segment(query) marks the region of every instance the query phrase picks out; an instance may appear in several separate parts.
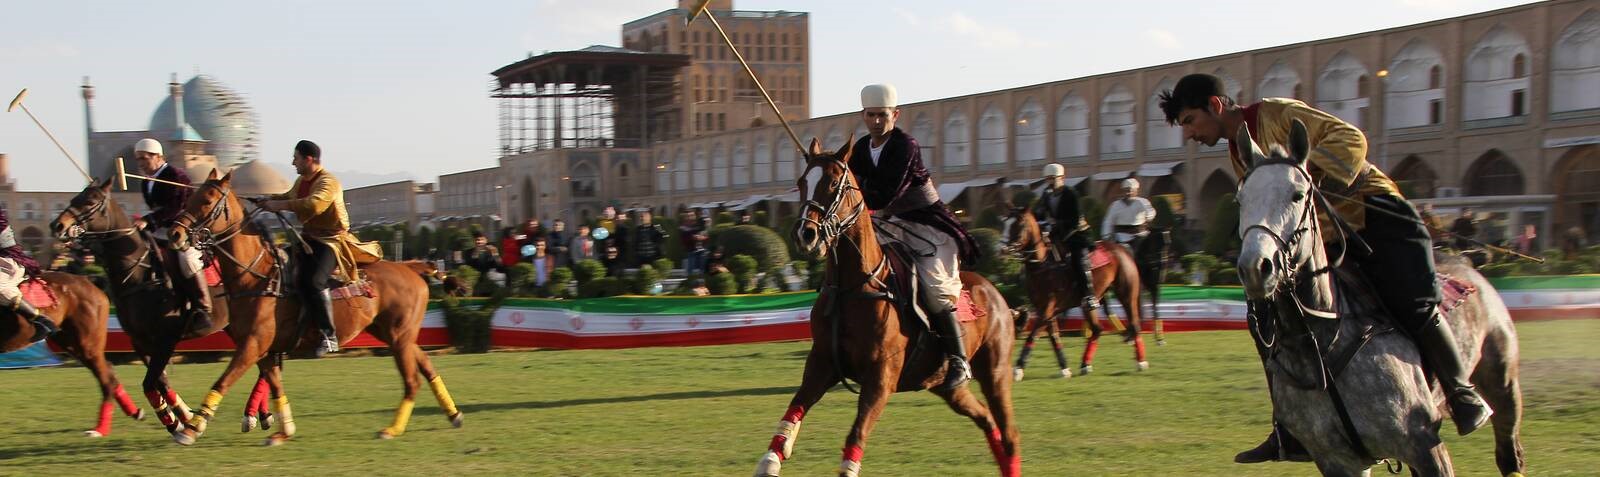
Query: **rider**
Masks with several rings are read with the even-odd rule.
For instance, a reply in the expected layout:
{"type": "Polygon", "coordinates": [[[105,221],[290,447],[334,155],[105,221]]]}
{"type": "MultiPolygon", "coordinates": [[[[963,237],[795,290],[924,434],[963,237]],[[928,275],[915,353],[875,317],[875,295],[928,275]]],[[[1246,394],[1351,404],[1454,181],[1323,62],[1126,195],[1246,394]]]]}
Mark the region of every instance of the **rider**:
{"type": "Polygon", "coordinates": [[[895,88],[888,84],[867,85],[861,92],[862,118],[869,132],[853,145],[849,166],[861,188],[866,205],[876,217],[889,219],[885,241],[899,241],[916,251],[918,277],[923,305],[946,353],[949,367],[941,388],[954,389],[963,385],[971,378],[956,307],[962,288],[959,263],[975,261],[977,247],[958,220],[941,200],[920,155],[920,148],[915,138],[895,126],[899,113],[895,88]]]}
{"type": "Polygon", "coordinates": [[[39,276],[41,270],[39,265],[17,242],[16,235],[3,208],[0,208],[0,308],[9,309],[18,315],[29,320],[33,324],[34,332],[29,341],[30,343],[40,341],[54,334],[59,330],[56,324],[48,317],[41,314],[39,310],[23,299],[19,286],[26,278],[39,276]]]}
{"type": "Polygon", "coordinates": [[[1121,182],[1123,198],[1111,204],[1103,221],[1101,231],[1105,239],[1112,240],[1125,246],[1131,251],[1136,251],[1137,242],[1143,240],[1149,233],[1149,223],[1154,220],[1156,213],[1149,200],[1138,196],[1140,185],[1136,179],[1130,177],[1121,182]]]}
{"type": "MultiPolygon", "coordinates": [[[[191,318],[189,330],[202,330],[211,328],[212,304],[204,269],[200,248],[189,246],[179,251],[170,245],[168,234],[175,220],[181,213],[190,194],[190,188],[154,181],[145,181],[141,191],[142,197],[151,212],[134,220],[134,226],[142,230],[150,228],[156,241],[174,289],[188,304],[191,318]]],[[[143,173],[147,176],[180,184],[190,184],[190,179],[183,169],[172,166],[165,161],[162,144],[154,139],[146,138],[137,142],[134,149],[136,160],[143,173]]]]}
{"type": "Polygon", "coordinates": [[[361,242],[349,232],[349,220],[339,180],[323,167],[320,147],[311,141],[301,140],[294,148],[293,165],[299,175],[294,186],[287,192],[275,195],[260,204],[264,209],[275,211],[291,211],[303,225],[302,238],[311,250],[308,254],[300,247],[298,283],[300,287],[303,314],[323,333],[323,340],[317,351],[318,355],[339,351],[339,341],[334,325],[330,280],[336,279],[344,283],[353,283],[357,275],[356,262],[367,263],[382,258],[382,250],[376,242],[361,242]]]}
{"type": "Polygon", "coordinates": [[[1035,217],[1042,221],[1041,229],[1045,230],[1054,248],[1059,252],[1065,251],[1070,259],[1066,261],[1072,273],[1083,278],[1076,280],[1075,286],[1084,298],[1081,307],[1087,319],[1095,320],[1093,313],[1100,307],[1099,301],[1093,292],[1092,266],[1089,258],[1093,240],[1076,191],[1065,184],[1064,167],[1053,163],[1045,166],[1043,172],[1047,187],[1032,207],[1035,217]]]}
{"type": "MultiPolygon", "coordinates": [[[[1354,228],[1359,238],[1372,248],[1369,256],[1352,257],[1389,311],[1418,342],[1419,348],[1447,393],[1449,405],[1459,433],[1464,435],[1484,425],[1492,412],[1469,383],[1469,369],[1464,365],[1450,326],[1444,322],[1437,306],[1441,299],[1428,235],[1417,213],[1390,178],[1366,160],[1366,139],[1359,129],[1333,115],[1289,98],[1269,98],[1247,106],[1235,105],[1217,76],[1193,73],[1180,79],[1173,90],[1162,92],[1160,104],[1169,123],[1182,127],[1184,137],[1211,146],[1247,125],[1258,144],[1287,144],[1291,120],[1301,120],[1310,134],[1309,171],[1317,187],[1330,195],[1332,211],[1354,228]],[[1334,198],[1334,194],[1355,200],[1334,198]]],[[[1235,457],[1236,462],[1251,463],[1279,459],[1299,444],[1280,426],[1264,443],[1235,457]]],[[[1230,143],[1231,163],[1240,178],[1248,170],[1249,155],[1230,143]]],[[[1322,210],[1317,214],[1325,240],[1338,247],[1339,235],[1322,210]]]]}

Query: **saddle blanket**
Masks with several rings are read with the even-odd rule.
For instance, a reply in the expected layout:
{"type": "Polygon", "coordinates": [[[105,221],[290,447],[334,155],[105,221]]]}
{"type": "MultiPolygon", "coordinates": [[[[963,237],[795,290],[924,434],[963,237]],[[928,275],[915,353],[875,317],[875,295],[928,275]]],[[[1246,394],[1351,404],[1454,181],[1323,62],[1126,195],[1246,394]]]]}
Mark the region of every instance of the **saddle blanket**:
{"type": "Polygon", "coordinates": [[[1110,264],[1113,259],[1112,253],[1108,248],[1108,242],[1102,241],[1097,243],[1091,252],[1089,258],[1092,269],[1098,269],[1110,264]]]}
{"type": "Polygon", "coordinates": [[[958,321],[963,323],[976,321],[981,317],[987,316],[987,312],[979,308],[973,303],[970,290],[963,289],[959,297],[957,305],[957,315],[958,321]]]}
{"type": "Polygon", "coordinates": [[[333,300],[341,300],[356,297],[366,297],[371,298],[376,296],[370,282],[370,281],[363,280],[355,283],[340,287],[329,289],[330,295],[333,300]]]}
{"type": "Polygon", "coordinates": [[[215,288],[223,286],[222,282],[222,278],[216,262],[213,259],[212,261],[208,261],[203,271],[208,287],[215,288]]]}
{"type": "Polygon", "coordinates": [[[22,282],[19,286],[24,300],[36,308],[40,309],[54,307],[57,303],[57,299],[54,293],[45,281],[37,277],[33,277],[22,282]]]}
{"type": "Polygon", "coordinates": [[[1456,308],[1463,304],[1472,295],[1477,292],[1477,288],[1469,282],[1444,273],[1436,273],[1442,292],[1442,300],[1439,306],[1441,313],[1447,316],[1456,308]]]}

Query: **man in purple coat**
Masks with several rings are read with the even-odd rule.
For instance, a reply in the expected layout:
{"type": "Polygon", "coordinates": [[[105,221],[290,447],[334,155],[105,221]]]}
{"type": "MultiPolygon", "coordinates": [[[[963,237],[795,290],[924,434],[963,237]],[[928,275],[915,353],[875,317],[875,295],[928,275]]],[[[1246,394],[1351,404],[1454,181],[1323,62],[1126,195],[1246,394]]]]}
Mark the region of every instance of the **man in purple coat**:
{"type": "MultiPolygon", "coordinates": [[[[153,181],[144,181],[140,190],[144,201],[151,212],[135,220],[135,226],[141,229],[150,229],[159,245],[161,257],[176,294],[187,303],[190,316],[189,330],[209,329],[211,325],[210,315],[212,310],[209,288],[205,278],[202,252],[196,247],[188,247],[177,251],[167,243],[168,234],[176,218],[181,214],[190,193],[190,188],[153,181]]],[[[190,180],[185,171],[166,162],[161,144],[153,139],[146,138],[137,142],[135,148],[136,162],[145,175],[174,183],[189,184],[190,180]]]]}
{"type": "Polygon", "coordinates": [[[895,126],[900,112],[894,87],[887,84],[874,84],[862,89],[862,117],[870,133],[852,145],[850,168],[861,187],[866,204],[876,218],[885,218],[893,224],[886,228],[886,241],[898,241],[916,251],[918,276],[922,303],[947,355],[949,368],[941,387],[951,390],[963,385],[971,378],[956,312],[956,304],[961,291],[960,263],[976,260],[977,246],[961,224],[941,200],[920,155],[920,148],[915,138],[895,126]]]}
{"type": "Polygon", "coordinates": [[[37,276],[41,270],[39,265],[20,245],[3,209],[0,209],[0,309],[9,309],[14,313],[31,321],[35,330],[29,342],[37,342],[57,332],[58,328],[54,321],[43,315],[34,307],[23,299],[19,286],[26,278],[37,276]]]}

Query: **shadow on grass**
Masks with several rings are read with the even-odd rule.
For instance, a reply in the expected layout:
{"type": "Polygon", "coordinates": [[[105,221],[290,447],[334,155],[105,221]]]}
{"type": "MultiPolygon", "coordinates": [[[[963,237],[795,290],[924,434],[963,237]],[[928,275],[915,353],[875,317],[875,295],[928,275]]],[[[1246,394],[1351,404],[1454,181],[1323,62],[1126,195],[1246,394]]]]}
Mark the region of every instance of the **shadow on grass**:
{"type": "MultiPolygon", "coordinates": [[[[650,394],[646,395],[567,399],[561,400],[485,403],[463,404],[459,406],[460,410],[469,414],[483,411],[553,409],[592,405],[637,403],[641,402],[682,400],[727,397],[790,395],[798,388],[791,386],[778,387],[752,388],[714,391],[690,391],[650,394]]],[[[361,411],[318,413],[323,416],[375,414],[392,414],[394,409],[373,409],[361,411]]]]}

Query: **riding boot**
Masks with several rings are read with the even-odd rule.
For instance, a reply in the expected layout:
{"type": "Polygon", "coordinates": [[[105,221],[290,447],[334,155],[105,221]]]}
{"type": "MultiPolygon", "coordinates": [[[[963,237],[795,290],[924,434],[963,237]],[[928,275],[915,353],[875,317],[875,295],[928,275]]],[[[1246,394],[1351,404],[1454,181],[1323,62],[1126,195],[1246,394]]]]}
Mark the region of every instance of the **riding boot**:
{"type": "Polygon", "coordinates": [[[29,320],[33,325],[35,330],[29,341],[30,343],[41,341],[60,331],[56,324],[47,317],[40,314],[38,310],[23,299],[18,298],[15,303],[13,309],[15,313],[29,320]]]}
{"type": "Polygon", "coordinates": [[[1099,303],[1098,298],[1094,293],[1093,274],[1091,261],[1089,257],[1091,253],[1089,249],[1084,249],[1078,253],[1074,254],[1077,261],[1076,265],[1082,275],[1078,287],[1084,297],[1082,305],[1086,316],[1090,311],[1099,309],[1099,303]]]}
{"type": "Polygon", "coordinates": [[[334,326],[332,300],[330,290],[323,289],[314,291],[306,296],[303,300],[302,306],[307,319],[318,327],[323,337],[315,352],[317,357],[321,357],[326,354],[339,351],[339,340],[334,326]]]}
{"type": "Polygon", "coordinates": [[[1311,459],[1309,453],[1297,439],[1280,425],[1275,424],[1273,430],[1262,443],[1252,449],[1238,453],[1234,458],[1235,463],[1248,464],[1277,461],[1309,462],[1311,459]]]}
{"type": "Polygon", "coordinates": [[[179,280],[181,291],[188,298],[190,318],[188,331],[193,332],[210,329],[212,326],[211,315],[213,311],[209,286],[203,273],[197,273],[192,277],[179,280]]]}
{"type": "Polygon", "coordinates": [[[948,367],[944,381],[939,387],[944,390],[953,390],[965,385],[972,377],[970,367],[967,361],[963,337],[963,330],[958,321],[954,297],[940,296],[929,301],[932,306],[928,308],[931,322],[939,336],[941,344],[946,354],[948,367]]]}
{"type": "Polygon", "coordinates": [[[1452,330],[1435,308],[1431,318],[1417,332],[1421,353],[1430,365],[1444,391],[1459,435],[1466,435],[1485,425],[1493,412],[1469,382],[1470,371],[1464,365],[1452,330]]]}

